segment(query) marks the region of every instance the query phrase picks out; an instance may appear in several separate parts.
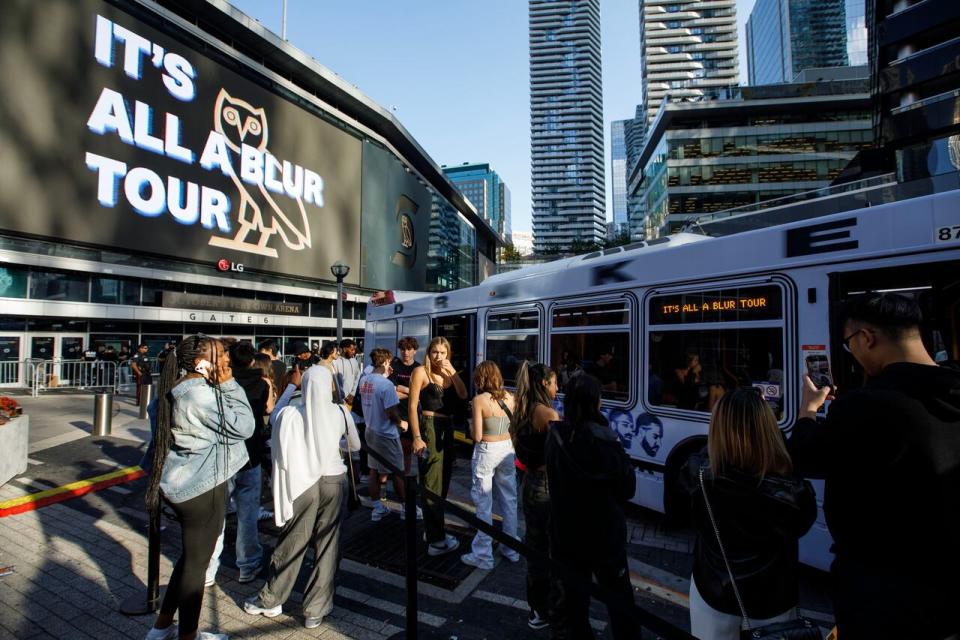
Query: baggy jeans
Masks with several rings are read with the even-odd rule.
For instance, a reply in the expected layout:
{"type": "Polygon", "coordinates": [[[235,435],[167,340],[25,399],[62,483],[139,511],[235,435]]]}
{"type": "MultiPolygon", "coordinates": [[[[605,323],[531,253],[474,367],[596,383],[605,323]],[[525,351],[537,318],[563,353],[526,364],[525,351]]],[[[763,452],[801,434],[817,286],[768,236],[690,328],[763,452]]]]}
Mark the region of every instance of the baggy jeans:
{"type": "MultiPolygon", "coordinates": [[[[475,445],[472,461],[473,480],[471,490],[471,497],[476,507],[477,518],[487,523],[492,523],[492,509],[495,501],[502,518],[502,532],[514,538],[517,538],[517,487],[514,450],[511,439],[494,442],[479,442],[475,445]]],[[[481,562],[493,566],[493,552],[492,537],[478,531],[472,542],[472,552],[481,562]]],[[[517,552],[504,548],[505,554],[515,556],[517,552]]]]}
{"type": "Polygon", "coordinates": [[[307,548],[312,545],[315,557],[303,598],[303,610],[305,618],[321,618],[329,614],[333,607],[334,582],[340,559],[339,543],[341,519],[341,506],[344,495],[345,473],[334,476],[324,476],[313,486],[295,499],[293,505],[294,515],[283,527],[271,559],[268,582],[259,591],[260,604],[267,609],[285,603],[294,588],[307,548]]]}
{"type": "MultiPolygon", "coordinates": [[[[228,498],[232,495],[236,503],[237,528],[236,537],[236,566],[241,573],[245,573],[257,571],[262,561],[263,549],[259,539],[258,520],[261,503],[261,468],[258,464],[255,468],[242,470],[228,480],[228,498]]],[[[215,577],[220,565],[220,558],[223,549],[225,524],[224,520],[215,548],[206,572],[206,581],[210,583],[215,577]]]]}

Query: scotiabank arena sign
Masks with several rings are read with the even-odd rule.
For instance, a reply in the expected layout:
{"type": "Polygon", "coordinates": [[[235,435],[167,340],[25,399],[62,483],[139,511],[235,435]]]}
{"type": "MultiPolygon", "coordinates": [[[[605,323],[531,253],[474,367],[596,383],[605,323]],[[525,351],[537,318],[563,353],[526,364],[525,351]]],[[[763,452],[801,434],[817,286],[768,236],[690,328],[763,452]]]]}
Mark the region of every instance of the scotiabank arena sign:
{"type": "MultiPolygon", "coordinates": [[[[359,265],[361,141],[226,66],[241,67],[224,56],[223,65],[113,6],[98,0],[15,0],[4,5],[0,39],[4,44],[0,73],[4,96],[0,103],[0,229],[216,264],[220,259],[252,269],[329,279],[329,265],[338,260],[359,265]]],[[[359,269],[347,280],[356,283],[359,269]]]]}

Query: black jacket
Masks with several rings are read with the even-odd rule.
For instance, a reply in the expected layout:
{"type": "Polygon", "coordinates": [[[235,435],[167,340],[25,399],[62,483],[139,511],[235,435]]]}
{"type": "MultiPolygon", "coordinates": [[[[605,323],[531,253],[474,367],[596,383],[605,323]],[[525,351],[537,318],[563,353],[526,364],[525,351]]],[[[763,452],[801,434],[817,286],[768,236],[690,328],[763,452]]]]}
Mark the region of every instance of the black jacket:
{"type": "Polygon", "coordinates": [[[798,420],[788,444],[798,471],[806,476],[825,479],[824,511],[835,545],[836,559],[832,568],[835,580],[835,611],[840,631],[846,639],[897,637],[941,639],[960,630],[960,472],[960,374],[955,369],[898,362],[887,367],[863,387],[839,396],[831,405],[825,424],[809,419],[798,420]]]}
{"type": "Polygon", "coordinates": [[[623,507],[634,495],[636,488],[635,472],[616,434],[609,426],[592,423],[574,426],[564,422],[551,424],[546,440],[545,457],[550,491],[551,529],[555,538],[553,542],[561,553],[591,556],[597,560],[618,558],[625,554],[626,536],[626,523],[623,507]]]}
{"type": "Polygon", "coordinates": [[[249,460],[242,470],[247,470],[260,465],[267,458],[266,451],[265,420],[266,405],[270,391],[269,385],[262,377],[262,370],[258,367],[233,369],[233,374],[238,384],[243,388],[251,407],[254,418],[255,426],[253,435],[245,441],[249,460]]]}
{"type": "Polygon", "coordinates": [[[717,477],[710,472],[707,454],[703,451],[690,457],[681,474],[681,483],[691,497],[693,521],[697,534],[694,555],[693,578],[702,597],[713,608],[732,615],[741,615],[717,541],[715,531],[707,513],[699,481],[699,468],[705,467],[704,480],[726,553],[746,610],[750,618],[768,618],[782,613],[798,604],[798,540],[815,521],[817,510],[814,490],[809,482],[790,475],[767,474],[763,479],[732,469],[717,477]]]}

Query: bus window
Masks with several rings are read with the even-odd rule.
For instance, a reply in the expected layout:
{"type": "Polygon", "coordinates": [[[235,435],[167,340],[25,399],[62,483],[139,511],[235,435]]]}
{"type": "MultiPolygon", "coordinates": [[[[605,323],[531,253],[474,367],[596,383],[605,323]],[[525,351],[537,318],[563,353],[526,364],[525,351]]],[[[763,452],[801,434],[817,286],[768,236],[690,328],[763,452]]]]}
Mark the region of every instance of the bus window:
{"type": "Polygon", "coordinates": [[[555,307],[552,313],[552,323],[550,339],[550,365],[557,373],[561,392],[572,378],[581,373],[588,373],[598,378],[601,384],[603,398],[617,402],[623,402],[629,400],[630,382],[630,326],[629,303],[626,299],[614,302],[572,307],[555,307]]]}
{"type": "Polygon", "coordinates": [[[779,419],[783,417],[784,364],[782,294],[778,286],[766,285],[757,287],[732,288],[655,296],[650,299],[649,328],[647,335],[647,400],[650,405],[709,413],[722,394],[735,388],[754,387],[764,396],[779,419]]]}
{"type": "Polygon", "coordinates": [[[501,370],[505,385],[514,386],[516,382],[516,375],[523,361],[537,362],[539,355],[539,311],[535,309],[489,314],[487,318],[487,330],[485,350],[486,359],[496,362],[501,370]]]}

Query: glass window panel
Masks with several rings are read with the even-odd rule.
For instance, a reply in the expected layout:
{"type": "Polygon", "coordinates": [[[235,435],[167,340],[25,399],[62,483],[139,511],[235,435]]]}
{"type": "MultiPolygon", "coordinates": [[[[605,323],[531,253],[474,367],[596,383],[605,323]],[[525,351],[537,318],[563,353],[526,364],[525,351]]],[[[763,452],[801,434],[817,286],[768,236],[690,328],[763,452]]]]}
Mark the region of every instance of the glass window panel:
{"type": "Polygon", "coordinates": [[[516,312],[491,314],[488,318],[488,331],[505,331],[524,329],[538,329],[539,325],[539,313],[535,310],[529,310],[516,312]]]}
{"type": "Polygon", "coordinates": [[[22,317],[10,316],[0,316],[0,330],[7,331],[26,331],[26,319],[22,317]]]}
{"type": "Polygon", "coordinates": [[[27,292],[27,269],[22,269],[6,265],[0,267],[0,297],[15,298],[26,298],[27,292]]]}
{"type": "Polygon", "coordinates": [[[107,277],[92,275],[91,302],[110,304],[139,305],[140,301],[140,280],[107,277]]]}
{"type": "Polygon", "coordinates": [[[310,315],[313,317],[319,317],[330,318],[334,316],[333,301],[325,299],[321,300],[315,300],[317,299],[311,301],[310,306],[310,315]]]}
{"type": "Polygon", "coordinates": [[[651,405],[662,406],[705,412],[711,411],[716,401],[727,391],[744,387],[758,388],[778,417],[782,417],[784,384],[783,330],[779,327],[769,328],[713,329],[651,332],[648,339],[649,367],[648,400],[651,405]]]}
{"type": "Polygon", "coordinates": [[[569,327],[623,325],[629,323],[628,305],[626,301],[611,303],[604,303],[590,306],[557,308],[553,312],[553,328],[569,327]]]}
{"type": "Polygon", "coordinates": [[[88,301],[89,276],[83,273],[40,270],[35,270],[31,273],[30,282],[30,297],[34,299],[57,300],[84,302],[88,301]]]}
{"type": "Polygon", "coordinates": [[[558,383],[562,384],[561,392],[569,380],[580,373],[586,372],[598,378],[601,384],[603,398],[622,402],[629,398],[629,351],[630,335],[626,331],[613,333],[564,333],[551,335],[550,356],[551,367],[558,373],[558,383]]]}
{"type": "Polygon", "coordinates": [[[486,359],[496,362],[500,368],[505,384],[512,386],[516,383],[516,375],[522,363],[526,361],[533,363],[538,362],[538,347],[539,337],[535,335],[498,335],[488,335],[486,343],[486,359]]]}
{"type": "Polygon", "coordinates": [[[218,298],[223,296],[223,288],[218,286],[205,285],[201,284],[187,283],[185,286],[186,293],[191,293],[198,294],[218,298]]]}

